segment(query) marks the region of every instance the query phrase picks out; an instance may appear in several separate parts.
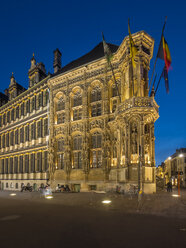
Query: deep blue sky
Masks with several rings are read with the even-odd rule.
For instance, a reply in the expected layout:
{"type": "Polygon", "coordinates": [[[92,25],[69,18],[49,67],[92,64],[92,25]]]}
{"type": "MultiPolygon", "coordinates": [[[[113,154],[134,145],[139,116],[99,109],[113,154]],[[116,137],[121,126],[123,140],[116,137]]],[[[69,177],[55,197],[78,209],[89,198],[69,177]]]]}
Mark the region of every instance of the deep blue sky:
{"type": "MultiPolygon", "coordinates": [[[[186,147],[186,83],[185,70],[186,50],[185,46],[186,34],[186,1],[182,0],[173,1],[167,0],[162,1],[158,0],[154,1],[136,0],[131,1],[121,0],[108,1],[102,0],[87,1],[41,0],[9,0],[5,1],[1,1],[0,14],[0,91],[4,91],[8,86],[10,81],[11,72],[14,72],[17,82],[26,87],[28,86],[28,78],[27,73],[30,66],[30,60],[34,51],[37,62],[42,62],[45,64],[47,71],[53,72],[52,64],[53,62],[53,50],[59,48],[62,53],[62,64],[64,65],[88,52],[101,41],[101,31],[103,31],[107,42],[113,43],[119,45],[128,33],[127,28],[127,22],[130,17],[131,33],[143,30],[150,34],[155,40],[155,44],[154,55],[156,55],[160,38],[162,26],[166,15],[168,16],[166,28],[164,33],[170,49],[172,58],[172,70],[169,74],[170,92],[168,96],[165,91],[164,82],[162,81],[155,99],[160,107],[160,116],[155,125],[156,147],[156,165],[160,164],[164,160],[175,152],[175,148],[186,147]]],[[[163,61],[158,61],[159,72],[163,65],[163,61]]],[[[154,57],[151,62],[151,70],[149,74],[149,79],[151,75],[154,57]]]]}

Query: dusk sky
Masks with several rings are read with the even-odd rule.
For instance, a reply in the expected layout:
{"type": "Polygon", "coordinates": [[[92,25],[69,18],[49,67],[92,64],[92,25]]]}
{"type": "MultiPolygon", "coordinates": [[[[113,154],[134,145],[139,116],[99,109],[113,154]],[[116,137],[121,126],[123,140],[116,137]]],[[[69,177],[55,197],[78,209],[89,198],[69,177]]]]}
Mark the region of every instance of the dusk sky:
{"type": "MultiPolygon", "coordinates": [[[[186,147],[186,87],[185,70],[186,50],[185,46],[186,34],[186,0],[168,1],[157,0],[155,1],[135,0],[131,1],[121,0],[110,1],[100,0],[89,1],[25,0],[9,0],[5,1],[1,1],[0,16],[0,53],[1,57],[0,68],[0,91],[2,92],[9,86],[11,73],[14,72],[15,78],[17,82],[25,87],[28,87],[28,70],[30,67],[30,60],[34,51],[36,61],[44,63],[47,71],[53,73],[53,52],[57,47],[62,53],[62,66],[90,51],[102,40],[101,33],[103,31],[107,42],[119,45],[128,33],[127,25],[129,17],[132,34],[143,29],[155,39],[154,56],[151,62],[149,76],[150,80],[154,60],[155,60],[165,16],[167,16],[167,22],[164,34],[170,49],[172,60],[172,69],[169,73],[169,79],[170,93],[166,95],[164,81],[162,80],[155,99],[160,107],[160,117],[156,122],[155,127],[156,147],[155,145],[156,157],[156,165],[158,165],[175,152],[175,150],[182,147],[186,147]]],[[[157,70],[158,76],[163,68],[163,61],[158,60],[157,70]]]]}

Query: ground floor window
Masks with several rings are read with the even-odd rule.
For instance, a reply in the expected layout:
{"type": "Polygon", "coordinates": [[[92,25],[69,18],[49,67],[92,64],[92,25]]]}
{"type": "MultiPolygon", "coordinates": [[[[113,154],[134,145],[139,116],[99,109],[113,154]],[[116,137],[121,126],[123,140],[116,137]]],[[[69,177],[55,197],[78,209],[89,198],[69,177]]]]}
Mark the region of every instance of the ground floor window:
{"type": "Polygon", "coordinates": [[[57,162],[58,164],[58,169],[64,169],[64,153],[60,153],[62,154],[58,154],[57,162]]]}
{"type": "Polygon", "coordinates": [[[100,168],[102,163],[102,151],[100,150],[93,150],[92,153],[92,162],[91,167],[94,168],[100,168]]]}
{"type": "Polygon", "coordinates": [[[73,155],[74,155],[73,158],[73,168],[77,169],[81,169],[82,168],[82,164],[81,153],[79,150],[78,152],[74,152],[73,155]]]}

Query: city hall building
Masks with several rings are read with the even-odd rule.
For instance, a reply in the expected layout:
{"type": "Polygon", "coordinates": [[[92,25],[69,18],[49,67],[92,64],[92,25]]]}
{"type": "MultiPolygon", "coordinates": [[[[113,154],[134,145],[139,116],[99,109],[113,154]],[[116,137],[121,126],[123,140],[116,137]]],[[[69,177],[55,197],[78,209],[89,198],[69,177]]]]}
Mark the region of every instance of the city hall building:
{"type": "Polygon", "coordinates": [[[0,119],[0,135],[1,139],[0,158],[1,171],[0,180],[2,189],[20,189],[23,183],[33,185],[35,189],[42,184],[50,183],[53,189],[59,184],[67,184],[71,187],[83,191],[94,189],[101,190],[108,190],[115,189],[117,184],[126,191],[133,187],[140,188],[146,193],[152,193],[156,191],[154,132],[154,123],[158,117],[158,107],[153,95],[149,98],[148,77],[149,66],[153,53],[154,41],[145,31],[133,34],[133,41],[139,50],[135,58],[135,66],[132,66],[129,45],[129,37],[125,38],[119,47],[111,44],[108,44],[113,54],[112,68],[108,63],[104,55],[104,51],[102,42],[85,55],[61,68],[61,54],[58,49],[54,51],[54,75],[46,75],[43,63],[36,64],[33,56],[29,73],[29,87],[27,91],[16,83],[13,75],[9,87],[1,96],[0,119]]]}

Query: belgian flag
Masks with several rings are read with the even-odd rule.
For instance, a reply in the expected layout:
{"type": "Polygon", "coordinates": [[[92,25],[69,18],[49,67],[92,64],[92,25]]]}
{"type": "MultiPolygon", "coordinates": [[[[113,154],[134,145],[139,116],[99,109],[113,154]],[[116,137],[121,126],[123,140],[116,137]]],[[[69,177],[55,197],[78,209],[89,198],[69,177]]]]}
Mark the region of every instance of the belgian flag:
{"type": "Polygon", "coordinates": [[[168,73],[168,71],[169,71],[172,60],[171,59],[170,51],[168,45],[168,44],[165,39],[163,35],[162,38],[159,48],[158,52],[157,57],[165,61],[165,65],[168,73]]]}

